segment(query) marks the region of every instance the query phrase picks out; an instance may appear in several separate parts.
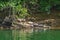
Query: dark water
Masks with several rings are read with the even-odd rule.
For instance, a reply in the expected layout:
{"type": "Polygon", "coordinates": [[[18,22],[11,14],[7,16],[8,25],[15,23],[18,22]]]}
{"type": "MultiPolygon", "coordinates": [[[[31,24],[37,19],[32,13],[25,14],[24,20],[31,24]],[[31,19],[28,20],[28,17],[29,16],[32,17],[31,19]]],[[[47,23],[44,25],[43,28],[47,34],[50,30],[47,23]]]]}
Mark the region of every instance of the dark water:
{"type": "Polygon", "coordinates": [[[60,40],[60,30],[34,30],[30,29],[32,30],[0,30],[0,40],[60,40]]]}

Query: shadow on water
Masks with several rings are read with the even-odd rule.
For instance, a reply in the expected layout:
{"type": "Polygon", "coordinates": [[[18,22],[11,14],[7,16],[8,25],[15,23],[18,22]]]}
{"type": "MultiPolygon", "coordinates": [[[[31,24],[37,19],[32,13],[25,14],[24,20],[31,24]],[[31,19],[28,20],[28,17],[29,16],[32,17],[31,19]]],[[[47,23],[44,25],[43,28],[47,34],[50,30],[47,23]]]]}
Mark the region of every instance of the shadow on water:
{"type": "Polygon", "coordinates": [[[49,30],[37,29],[23,29],[21,30],[0,30],[0,40],[60,40],[60,30],[51,30],[47,29],[49,30]]]}

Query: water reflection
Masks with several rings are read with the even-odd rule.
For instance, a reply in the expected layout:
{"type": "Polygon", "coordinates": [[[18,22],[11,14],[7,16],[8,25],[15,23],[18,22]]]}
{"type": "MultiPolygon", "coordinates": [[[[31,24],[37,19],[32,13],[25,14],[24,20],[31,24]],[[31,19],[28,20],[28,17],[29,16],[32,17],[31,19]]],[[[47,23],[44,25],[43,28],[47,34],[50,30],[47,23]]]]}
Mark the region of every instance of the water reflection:
{"type": "Polygon", "coordinates": [[[13,30],[0,30],[0,40],[13,40],[12,31],[13,30]]]}
{"type": "Polygon", "coordinates": [[[60,30],[48,30],[38,29],[32,28],[34,29],[28,29],[16,30],[0,30],[0,40],[60,40],[60,30]]]}

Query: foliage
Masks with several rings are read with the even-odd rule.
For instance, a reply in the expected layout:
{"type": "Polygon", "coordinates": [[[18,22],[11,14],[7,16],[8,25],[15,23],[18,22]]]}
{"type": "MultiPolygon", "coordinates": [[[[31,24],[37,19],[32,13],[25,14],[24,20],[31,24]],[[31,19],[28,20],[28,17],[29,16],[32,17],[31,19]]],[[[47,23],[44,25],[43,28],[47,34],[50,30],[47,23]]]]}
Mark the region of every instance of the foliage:
{"type": "Polygon", "coordinates": [[[49,13],[51,8],[54,6],[55,8],[60,10],[60,0],[0,0],[0,9],[3,8],[7,6],[9,6],[15,9],[16,11],[17,12],[18,12],[19,17],[21,17],[25,18],[25,16],[30,15],[27,13],[32,13],[45,12],[49,13]],[[57,5],[58,5],[58,6],[57,7],[57,5]]]}
{"type": "Polygon", "coordinates": [[[27,9],[23,7],[22,2],[24,1],[20,0],[0,0],[0,9],[8,6],[9,8],[9,6],[12,7],[13,11],[17,10],[15,11],[18,12],[19,17],[21,18],[22,17],[23,18],[28,15],[27,10],[27,9]]]}

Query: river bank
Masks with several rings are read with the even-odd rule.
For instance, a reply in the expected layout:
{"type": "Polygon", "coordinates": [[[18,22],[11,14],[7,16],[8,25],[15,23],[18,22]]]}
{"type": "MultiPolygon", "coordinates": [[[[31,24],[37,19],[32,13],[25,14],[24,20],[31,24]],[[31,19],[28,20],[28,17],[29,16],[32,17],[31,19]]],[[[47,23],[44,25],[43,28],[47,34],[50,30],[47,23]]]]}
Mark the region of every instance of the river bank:
{"type": "Polygon", "coordinates": [[[30,28],[32,27],[27,28],[29,27],[23,28],[18,28],[14,27],[6,28],[0,27],[0,30],[8,30],[6,29],[11,30],[23,30],[21,29],[25,30],[34,29],[46,30],[49,30],[47,29],[51,30],[60,29],[60,27],[49,27],[51,28],[47,27],[36,27],[30,28]]]}
{"type": "Polygon", "coordinates": [[[52,19],[44,20],[37,22],[27,21],[24,19],[17,19],[13,24],[13,26],[3,26],[5,25],[0,26],[0,29],[33,29],[31,28],[36,29],[60,29],[60,26],[55,26],[59,24],[58,21],[57,23],[55,19],[52,19]]]}

